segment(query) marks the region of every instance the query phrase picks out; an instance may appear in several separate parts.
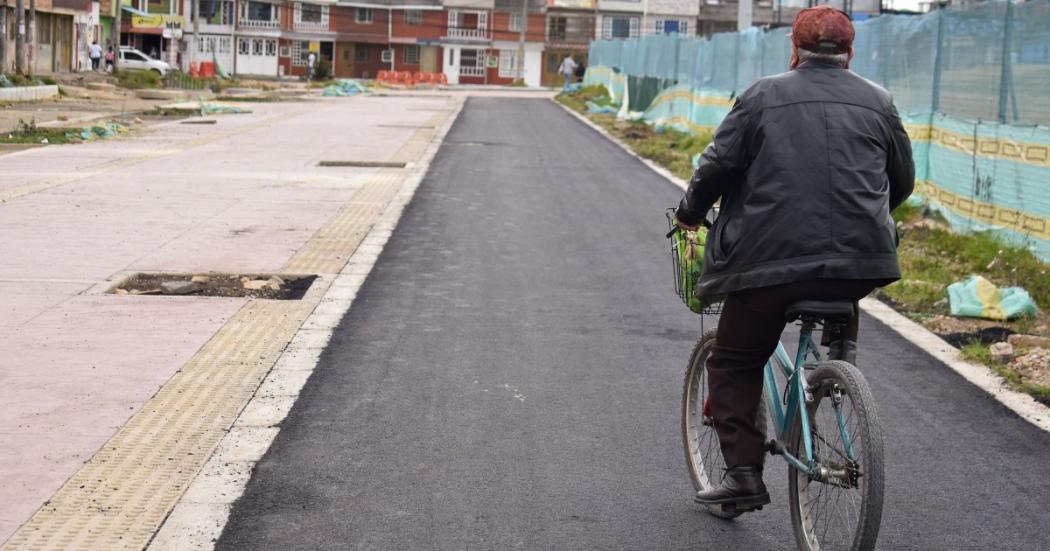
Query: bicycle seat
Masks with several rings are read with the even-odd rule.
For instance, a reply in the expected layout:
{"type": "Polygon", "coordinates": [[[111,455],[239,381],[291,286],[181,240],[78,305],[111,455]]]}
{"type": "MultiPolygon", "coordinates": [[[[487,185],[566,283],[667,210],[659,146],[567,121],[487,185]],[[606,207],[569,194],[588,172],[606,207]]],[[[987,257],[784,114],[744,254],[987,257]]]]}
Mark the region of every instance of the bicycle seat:
{"type": "Polygon", "coordinates": [[[845,321],[854,314],[854,304],[850,301],[801,300],[787,306],[785,310],[785,322],[792,322],[799,319],[816,323],[825,320],[839,322],[845,321]]]}

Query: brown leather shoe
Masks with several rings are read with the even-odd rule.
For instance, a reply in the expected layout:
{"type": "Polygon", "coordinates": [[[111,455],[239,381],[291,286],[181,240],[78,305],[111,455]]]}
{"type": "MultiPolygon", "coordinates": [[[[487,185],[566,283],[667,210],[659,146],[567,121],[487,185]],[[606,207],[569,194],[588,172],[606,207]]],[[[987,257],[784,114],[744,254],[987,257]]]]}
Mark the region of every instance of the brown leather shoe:
{"type": "Polygon", "coordinates": [[[760,466],[742,466],[729,469],[720,486],[709,490],[698,492],[695,498],[695,502],[707,505],[722,504],[732,504],[741,506],[756,507],[770,503],[770,498],[762,480],[762,470],[760,466]]]}

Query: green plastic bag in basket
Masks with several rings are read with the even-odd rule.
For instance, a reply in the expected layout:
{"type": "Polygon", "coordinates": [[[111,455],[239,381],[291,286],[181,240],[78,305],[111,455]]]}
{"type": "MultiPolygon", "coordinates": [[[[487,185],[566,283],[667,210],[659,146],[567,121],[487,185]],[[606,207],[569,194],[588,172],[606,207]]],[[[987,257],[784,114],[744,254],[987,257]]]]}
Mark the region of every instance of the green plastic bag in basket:
{"type": "Polygon", "coordinates": [[[701,227],[694,231],[680,229],[674,232],[672,236],[674,250],[676,258],[679,295],[691,310],[696,313],[701,313],[705,307],[716,301],[707,300],[695,295],[695,288],[702,275],[705,246],[708,232],[706,228],[701,227]]]}

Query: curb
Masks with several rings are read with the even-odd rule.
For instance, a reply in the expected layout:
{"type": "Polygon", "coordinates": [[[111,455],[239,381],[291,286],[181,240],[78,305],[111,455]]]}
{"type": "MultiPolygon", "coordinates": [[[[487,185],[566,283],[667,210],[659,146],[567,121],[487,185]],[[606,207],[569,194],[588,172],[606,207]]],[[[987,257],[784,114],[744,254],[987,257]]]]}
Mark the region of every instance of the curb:
{"type": "MultiPolygon", "coordinates": [[[[860,301],[860,308],[896,333],[951,369],[969,382],[987,393],[996,400],[1028,422],[1045,431],[1050,432],[1050,408],[1038,402],[1029,395],[1012,390],[1006,384],[1005,380],[985,366],[963,360],[959,351],[929,330],[875,299],[866,298],[860,301]]],[[[664,168],[638,155],[620,140],[581,114],[552,99],[551,101],[618,146],[631,156],[641,161],[654,171],[683,190],[687,188],[687,182],[676,177],[664,168]]]]}
{"type": "Polygon", "coordinates": [[[411,163],[399,189],[326,292],[314,310],[306,319],[204,466],[191,483],[146,547],[149,551],[166,550],[211,550],[226,526],[235,503],[243,494],[255,468],[279,433],[279,426],[290,411],[316,366],[334,331],[351,307],[360,288],[364,283],[397,225],[403,212],[428,171],[430,164],[466,102],[458,100],[447,118],[434,134],[420,160],[411,163]]]}

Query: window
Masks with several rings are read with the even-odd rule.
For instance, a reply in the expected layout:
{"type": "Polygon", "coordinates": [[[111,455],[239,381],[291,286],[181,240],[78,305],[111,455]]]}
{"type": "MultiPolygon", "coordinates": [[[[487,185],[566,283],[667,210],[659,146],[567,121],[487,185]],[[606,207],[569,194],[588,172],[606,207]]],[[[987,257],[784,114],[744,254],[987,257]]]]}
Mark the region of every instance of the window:
{"type": "Polygon", "coordinates": [[[295,3],[294,21],[297,28],[303,28],[327,30],[329,21],[329,6],[323,6],[314,4],[302,3],[295,3]]]}
{"type": "Polygon", "coordinates": [[[608,39],[614,38],[619,39],[632,38],[636,38],[638,34],[639,18],[635,17],[619,17],[607,16],[603,18],[603,38],[608,39]]]}
{"type": "Polygon", "coordinates": [[[514,50],[501,50],[499,58],[499,77],[504,78],[517,78],[518,62],[518,52],[514,50]]]}
{"type": "Polygon", "coordinates": [[[673,20],[655,19],[655,32],[658,34],[671,34],[673,33],[688,34],[688,22],[683,20],[673,20]]]}
{"type": "Polygon", "coordinates": [[[421,10],[406,10],[404,13],[404,21],[406,25],[422,25],[423,14],[421,10]]]}
{"type": "Polygon", "coordinates": [[[355,21],[358,23],[362,23],[369,24],[373,23],[373,10],[370,8],[356,8],[355,21]]]}
{"type": "Polygon", "coordinates": [[[404,63],[408,65],[419,65],[420,61],[420,47],[416,45],[406,45],[404,51],[404,63]]]}
{"type": "Polygon", "coordinates": [[[509,25],[508,27],[510,31],[514,31],[519,32],[523,30],[523,20],[521,12],[516,11],[510,13],[509,25]]]}
{"type": "Polygon", "coordinates": [[[292,41],[291,64],[294,66],[306,66],[310,54],[308,41],[292,41]]]}
{"type": "Polygon", "coordinates": [[[354,56],[355,62],[359,62],[364,63],[370,61],[370,51],[367,46],[362,44],[357,44],[354,49],[354,56]]]}
{"type": "Polygon", "coordinates": [[[274,19],[275,11],[275,6],[269,3],[249,1],[247,4],[247,19],[254,20],[270,21],[274,19]]]}
{"type": "Polygon", "coordinates": [[[460,75],[467,76],[475,76],[479,77],[484,76],[484,70],[485,54],[484,50],[470,49],[462,49],[460,55],[460,75]]]}
{"type": "MultiPolygon", "coordinates": [[[[214,3],[214,11],[210,12],[208,6],[205,2],[201,2],[201,15],[203,20],[212,25],[233,25],[233,3],[229,1],[223,1],[218,1],[214,3]]],[[[187,21],[192,20],[188,18],[187,21]]]]}
{"type": "Polygon", "coordinates": [[[243,38],[238,39],[238,54],[243,55],[250,55],[250,40],[243,38]]]}
{"type": "Polygon", "coordinates": [[[277,55],[277,40],[266,40],[266,46],[265,55],[273,57],[277,55]]]}
{"type": "Polygon", "coordinates": [[[264,41],[261,39],[252,39],[252,55],[259,56],[264,55],[264,41]]]}

